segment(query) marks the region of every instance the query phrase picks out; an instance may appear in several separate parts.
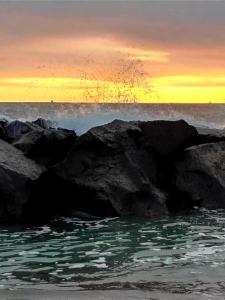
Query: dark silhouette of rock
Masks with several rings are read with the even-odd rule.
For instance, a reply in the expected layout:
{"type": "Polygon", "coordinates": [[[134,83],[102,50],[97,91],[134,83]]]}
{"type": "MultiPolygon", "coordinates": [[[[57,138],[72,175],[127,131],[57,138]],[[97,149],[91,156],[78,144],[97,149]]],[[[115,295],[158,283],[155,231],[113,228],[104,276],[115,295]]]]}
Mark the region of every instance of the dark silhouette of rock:
{"type": "Polygon", "coordinates": [[[42,173],[44,169],[31,160],[25,157],[22,152],[18,150],[11,145],[1,140],[0,141],[0,222],[9,221],[18,221],[23,218],[24,208],[25,205],[29,200],[30,195],[32,188],[33,183],[39,178],[42,173]]]}
{"type": "Polygon", "coordinates": [[[140,122],[139,125],[142,130],[143,134],[144,141],[147,147],[151,147],[159,154],[163,156],[167,156],[172,155],[177,151],[182,149],[193,143],[193,141],[198,135],[196,128],[190,125],[183,120],[175,121],[168,121],[161,120],[157,121],[140,122]]]}
{"type": "Polygon", "coordinates": [[[0,123],[5,129],[6,127],[9,123],[8,120],[7,120],[3,118],[4,119],[0,119],[0,123]]]}
{"type": "Polygon", "coordinates": [[[0,135],[10,141],[12,145],[0,140],[0,221],[37,220],[44,220],[59,214],[78,212],[79,216],[102,216],[144,217],[148,218],[157,217],[182,209],[190,209],[196,205],[208,208],[225,208],[225,144],[223,131],[195,128],[184,121],[154,121],[144,122],[136,121],[128,122],[117,120],[105,125],[96,127],[79,137],[72,130],[47,128],[48,124],[41,118],[32,123],[16,121],[6,124],[0,124],[0,135]]]}
{"type": "Polygon", "coordinates": [[[91,129],[87,133],[80,137],[78,141],[65,160],[54,168],[55,174],[68,185],[71,192],[70,198],[74,201],[74,209],[94,215],[103,215],[110,213],[110,215],[152,217],[167,214],[167,209],[165,204],[166,196],[155,184],[157,180],[157,173],[154,154],[144,148],[142,140],[143,136],[142,131],[137,122],[125,122],[116,120],[109,124],[91,129]]]}
{"type": "MultiPolygon", "coordinates": [[[[186,201],[190,202],[192,207],[194,205],[212,209],[213,208],[225,208],[225,142],[219,142],[217,143],[213,143],[196,146],[186,149],[181,157],[176,163],[176,171],[175,182],[177,190],[182,192],[185,196],[186,201]]],[[[179,201],[183,201],[181,197],[179,201]]]]}
{"type": "Polygon", "coordinates": [[[196,127],[198,134],[203,135],[208,135],[218,137],[225,137],[225,130],[223,129],[217,129],[200,127],[196,127]]]}
{"type": "Polygon", "coordinates": [[[1,119],[0,122],[0,139],[7,141],[8,139],[6,128],[8,124],[8,121],[5,119],[1,119]]]}
{"type": "Polygon", "coordinates": [[[7,132],[6,131],[4,122],[0,121],[0,139],[5,140],[7,140],[7,132]]]}
{"type": "Polygon", "coordinates": [[[9,140],[12,141],[18,138],[22,135],[31,131],[36,130],[41,130],[43,129],[39,126],[30,122],[24,122],[17,120],[11,122],[6,126],[6,130],[7,134],[9,140]]]}
{"type": "Polygon", "coordinates": [[[23,135],[13,143],[15,147],[23,151],[27,157],[31,158],[37,162],[46,166],[52,165],[60,161],[65,158],[67,153],[71,148],[76,139],[76,135],[74,131],[70,130],[62,129],[47,129],[43,130],[33,130],[23,135]]]}
{"type": "Polygon", "coordinates": [[[195,144],[216,143],[216,142],[225,141],[225,130],[216,129],[204,128],[197,128],[198,133],[198,137],[196,141],[195,140],[195,144]]]}
{"type": "Polygon", "coordinates": [[[46,120],[42,118],[38,118],[38,119],[32,122],[33,124],[37,125],[42,128],[45,129],[49,129],[51,126],[52,125],[50,121],[48,120],[46,120]]]}

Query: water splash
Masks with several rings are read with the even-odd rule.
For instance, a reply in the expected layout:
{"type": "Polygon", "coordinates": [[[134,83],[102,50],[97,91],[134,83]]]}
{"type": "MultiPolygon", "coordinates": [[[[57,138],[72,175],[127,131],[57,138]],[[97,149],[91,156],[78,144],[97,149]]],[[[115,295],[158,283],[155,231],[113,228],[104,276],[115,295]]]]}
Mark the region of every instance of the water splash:
{"type": "Polygon", "coordinates": [[[199,105],[177,104],[96,104],[64,104],[56,103],[52,104],[46,103],[21,103],[15,104],[11,103],[0,103],[1,117],[11,120],[17,119],[24,120],[33,120],[39,117],[45,118],[55,122],[57,126],[75,130],[80,135],[92,127],[107,123],[115,119],[130,120],[154,120],[158,119],[173,120],[183,119],[196,126],[223,129],[225,126],[224,115],[225,117],[225,105],[209,105],[203,104],[199,105]]]}

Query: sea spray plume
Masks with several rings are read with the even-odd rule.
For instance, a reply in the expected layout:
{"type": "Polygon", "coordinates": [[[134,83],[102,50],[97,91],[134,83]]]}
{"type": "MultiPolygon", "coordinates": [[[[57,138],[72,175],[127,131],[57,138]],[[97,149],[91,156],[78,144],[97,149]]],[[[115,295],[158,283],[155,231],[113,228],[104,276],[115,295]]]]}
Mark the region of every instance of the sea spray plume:
{"type": "Polygon", "coordinates": [[[225,127],[224,123],[225,105],[202,105],[198,104],[192,105],[168,104],[140,104],[136,103],[120,104],[99,103],[87,104],[72,104],[54,103],[53,105],[48,103],[1,103],[1,113],[0,118],[8,120],[9,122],[14,120],[27,121],[32,121],[40,117],[54,121],[52,124],[53,127],[60,127],[75,130],[78,135],[85,133],[88,130],[93,127],[105,124],[116,119],[127,120],[125,121],[134,120],[147,121],[159,119],[168,120],[173,120],[184,119],[189,123],[198,127],[203,127],[223,129],[225,127]]]}
{"type": "Polygon", "coordinates": [[[37,88],[42,88],[44,99],[52,100],[57,102],[61,100],[71,102],[71,101],[93,103],[98,102],[127,103],[134,103],[148,99],[149,100],[158,101],[159,96],[149,81],[150,75],[145,69],[143,60],[123,51],[112,49],[99,56],[94,53],[86,53],[82,55],[78,53],[74,53],[73,57],[68,60],[57,58],[57,62],[58,70],[54,66],[54,58],[48,58],[43,64],[35,66],[35,73],[37,77],[31,78],[27,83],[27,90],[25,88],[24,101],[31,92],[35,94],[37,88]],[[61,78],[68,78],[75,79],[75,84],[65,80],[58,80],[61,78]],[[68,73],[67,62],[74,70],[73,74],[68,73]],[[46,78],[50,80],[47,85],[38,78],[46,78]]]}
{"type": "Polygon", "coordinates": [[[153,88],[146,79],[150,75],[144,70],[144,66],[142,61],[129,55],[123,56],[120,52],[116,51],[113,56],[107,56],[106,58],[96,61],[90,58],[90,54],[84,62],[97,66],[89,69],[93,69],[93,71],[81,71],[81,89],[83,89],[84,98],[85,102],[90,102],[95,103],[99,102],[126,103],[136,103],[140,101],[140,94],[151,97],[154,92],[153,88]]]}

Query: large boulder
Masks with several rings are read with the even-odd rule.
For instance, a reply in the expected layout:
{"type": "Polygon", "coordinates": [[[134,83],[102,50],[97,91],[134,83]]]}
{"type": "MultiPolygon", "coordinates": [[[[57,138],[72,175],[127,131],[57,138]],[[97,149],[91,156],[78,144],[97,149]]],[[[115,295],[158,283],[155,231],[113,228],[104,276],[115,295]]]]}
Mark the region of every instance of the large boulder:
{"type": "Polygon", "coordinates": [[[30,199],[31,191],[34,183],[40,176],[44,170],[44,169],[31,160],[25,157],[23,153],[4,141],[0,140],[0,222],[9,221],[17,221],[23,218],[24,211],[24,207],[30,199]]]}
{"type": "Polygon", "coordinates": [[[76,135],[74,131],[70,130],[62,129],[47,129],[43,130],[33,130],[23,135],[13,143],[15,147],[23,151],[27,157],[31,158],[37,162],[46,166],[50,166],[60,161],[66,157],[66,155],[71,148],[76,139],[76,135]]]}
{"type": "Polygon", "coordinates": [[[173,121],[169,121],[159,120],[157,121],[140,122],[139,125],[143,133],[144,143],[145,141],[146,146],[151,148],[155,150],[159,155],[164,156],[168,156],[172,155],[178,151],[192,144],[198,135],[196,128],[190,125],[183,120],[173,121]]]}
{"type": "Polygon", "coordinates": [[[176,168],[175,185],[178,191],[182,192],[184,197],[179,198],[181,202],[185,199],[190,202],[191,206],[201,206],[207,208],[225,208],[225,142],[214,143],[204,144],[186,149],[180,158],[175,164],[176,168]]]}
{"type": "MultiPolygon", "coordinates": [[[[157,171],[154,154],[148,150],[143,146],[143,134],[138,122],[127,122],[116,120],[111,123],[103,126],[95,127],[79,138],[67,157],[63,162],[54,167],[52,171],[61,181],[61,187],[67,185],[67,193],[66,198],[70,198],[74,209],[94,215],[102,216],[107,215],[134,216],[149,217],[167,214],[166,199],[166,194],[157,187],[157,171]]],[[[58,183],[58,190],[57,194],[61,197],[66,194],[60,188],[58,183]]]]}

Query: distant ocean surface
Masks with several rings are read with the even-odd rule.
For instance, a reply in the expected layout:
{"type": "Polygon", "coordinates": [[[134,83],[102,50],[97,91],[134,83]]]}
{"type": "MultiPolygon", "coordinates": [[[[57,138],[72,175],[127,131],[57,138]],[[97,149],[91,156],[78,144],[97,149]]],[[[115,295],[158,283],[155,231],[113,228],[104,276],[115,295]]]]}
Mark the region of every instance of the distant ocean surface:
{"type": "Polygon", "coordinates": [[[11,120],[19,119],[22,120],[33,120],[41,116],[54,122],[56,126],[75,130],[80,135],[92,127],[107,123],[115,119],[130,120],[156,120],[158,119],[173,120],[183,119],[192,124],[197,126],[223,129],[225,126],[225,105],[218,104],[81,104],[39,103],[0,103],[0,118],[5,118],[11,120]]]}
{"type": "MultiPolygon", "coordinates": [[[[179,215],[151,221],[145,220],[123,220],[119,218],[90,221],[81,221],[75,217],[68,218],[60,217],[48,223],[36,227],[22,226],[0,227],[0,299],[34,299],[26,296],[28,290],[37,294],[48,291],[53,294],[51,298],[40,297],[35,299],[81,299],[77,296],[64,298],[55,298],[54,291],[60,290],[65,292],[76,291],[92,291],[93,295],[103,290],[108,291],[119,290],[119,297],[105,298],[98,297],[92,299],[162,299],[171,300],[180,299],[184,300],[195,299],[203,300],[214,299],[224,299],[225,291],[225,211],[194,210],[190,215],[179,215]],[[130,296],[123,294],[125,290],[131,291],[130,296]],[[143,298],[142,292],[146,292],[146,298],[143,298]],[[22,296],[16,294],[22,290],[22,296]],[[156,291],[158,296],[152,296],[156,291]]],[[[225,127],[225,105],[208,105],[130,104],[126,105],[118,104],[9,104],[1,103],[0,108],[0,118],[27,120],[33,120],[39,117],[49,119],[57,126],[76,130],[77,134],[82,134],[90,128],[116,119],[131,120],[151,120],[162,119],[171,120],[184,119],[193,125],[221,129],[225,127]]]]}

